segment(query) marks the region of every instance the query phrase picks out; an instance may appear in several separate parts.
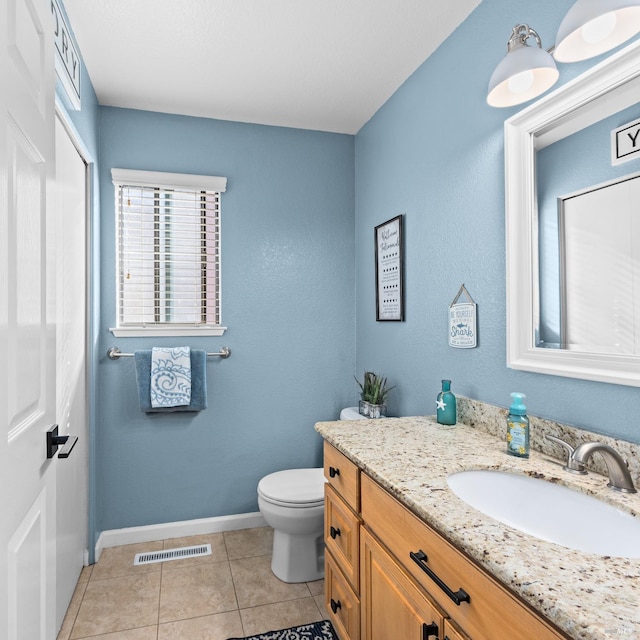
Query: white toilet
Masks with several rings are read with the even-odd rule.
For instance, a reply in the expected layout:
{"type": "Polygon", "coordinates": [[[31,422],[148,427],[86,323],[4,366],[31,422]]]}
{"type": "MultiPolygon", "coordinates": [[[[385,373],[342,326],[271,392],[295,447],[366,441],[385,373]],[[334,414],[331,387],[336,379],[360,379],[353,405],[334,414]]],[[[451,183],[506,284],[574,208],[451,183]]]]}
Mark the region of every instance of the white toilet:
{"type": "MultiPolygon", "coordinates": [[[[274,574],[281,580],[288,583],[309,582],[321,579],[324,575],[324,477],[322,468],[280,470],[262,478],[258,484],[258,506],[265,520],[274,530],[274,536],[271,568],[274,574]]],[[[363,419],[356,408],[347,408],[341,412],[340,419],[363,419]]]]}

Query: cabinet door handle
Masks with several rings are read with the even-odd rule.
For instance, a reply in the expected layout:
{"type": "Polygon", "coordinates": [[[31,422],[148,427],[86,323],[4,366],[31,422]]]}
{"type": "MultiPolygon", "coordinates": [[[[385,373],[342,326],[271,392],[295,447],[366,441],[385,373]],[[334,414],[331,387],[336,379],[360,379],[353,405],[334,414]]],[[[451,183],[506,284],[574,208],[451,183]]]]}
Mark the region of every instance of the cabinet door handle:
{"type": "Polygon", "coordinates": [[[410,552],[410,557],[437,585],[455,604],[459,606],[463,602],[470,603],[470,596],[461,588],[455,592],[450,589],[437,575],[431,568],[427,566],[428,558],[426,554],[421,550],[417,552],[410,552]]]}
{"type": "Polygon", "coordinates": [[[340,473],[339,468],[335,468],[331,466],[329,468],[329,475],[332,479],[333,478],[340,475],[340,473]]]}
{"type": "Polygon", "coordinates": [[[334,528],[332,525],[330,528],[330,534],[331,538],[335,540],[336,538],[337,537],[341,535],[340,529],[338,528],[334,528]]]}
{"type": "Polygon", "coordinates": [[[434,622],[429,624],[423,623],[423,633],[422,640],[428,640],[429,637],[434,636],[437,640],[438,634],[439,628],[438,630],[438,625],[434,622]]]}
{"type": "Polygon", "coordinates": [[[330,606],[333,613],[336,614],[338,609],[341,609],[341,605],[340,601],[336,601],[332,598],[330,601],[330,606]]]}

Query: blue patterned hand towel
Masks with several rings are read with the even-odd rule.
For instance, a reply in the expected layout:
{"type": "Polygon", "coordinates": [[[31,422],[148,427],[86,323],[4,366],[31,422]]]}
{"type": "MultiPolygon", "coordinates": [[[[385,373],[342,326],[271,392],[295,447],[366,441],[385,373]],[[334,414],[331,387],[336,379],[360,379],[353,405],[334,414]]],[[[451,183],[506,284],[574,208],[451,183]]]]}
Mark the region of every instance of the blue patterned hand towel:
{"type": "Polygon", "coordinates": [[[151,404],[153,408],[162,408],[186,406],[190,404],[191,396],[191,374],[190,347],[177,347],[173,348],[159,347],[152,348],[150,380],[150,386],[151,404]]]}
{"type": "Polygon", "coordinates": [[[201,411],[207,408],[206,351],[198,349],[190,349],[191,378],[191,399],[188,405],[169,407],[153,407],[151,401],[151,374],[152,350],[140,350],[135,352],[135,359],[136,378],[139,400],[139,404],[141,411],[148,413],[193,412],[201,411]]]}

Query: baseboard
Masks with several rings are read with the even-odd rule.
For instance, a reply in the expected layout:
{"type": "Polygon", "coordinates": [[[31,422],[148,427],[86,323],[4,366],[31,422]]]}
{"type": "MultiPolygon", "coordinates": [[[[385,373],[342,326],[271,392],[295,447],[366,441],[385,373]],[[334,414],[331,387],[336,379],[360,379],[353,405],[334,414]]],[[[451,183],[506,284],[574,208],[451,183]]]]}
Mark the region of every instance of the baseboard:
{"type": "Polygon", "coordinates": [[[187,521],[174,522],[104,531],[100,535],[95,546],[95,563],[99,560],[102,550],[106,548],[142,542],[150,542],[165,539],[238,530],[266,526],[266,522],[260,512],[206,518],[187,521]]]}

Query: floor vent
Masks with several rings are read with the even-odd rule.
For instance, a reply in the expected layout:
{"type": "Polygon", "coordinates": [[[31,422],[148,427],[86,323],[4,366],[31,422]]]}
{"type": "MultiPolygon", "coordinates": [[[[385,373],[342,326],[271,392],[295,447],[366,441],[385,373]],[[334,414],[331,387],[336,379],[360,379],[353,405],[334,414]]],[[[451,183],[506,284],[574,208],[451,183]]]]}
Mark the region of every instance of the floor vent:
{"type": "Polygon", "coordinates": [[[161,562],[202,556],[211,555],[211,544],[202,545],[165,550],[155,552],[139,553],[135,555],[134,565],[141,565],[161,562]]]}

